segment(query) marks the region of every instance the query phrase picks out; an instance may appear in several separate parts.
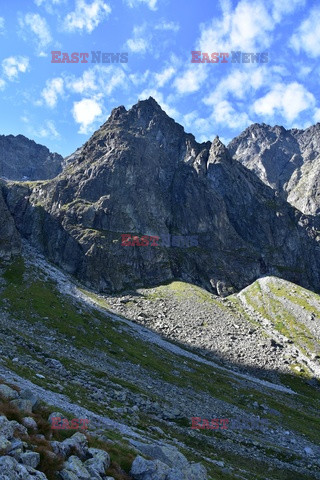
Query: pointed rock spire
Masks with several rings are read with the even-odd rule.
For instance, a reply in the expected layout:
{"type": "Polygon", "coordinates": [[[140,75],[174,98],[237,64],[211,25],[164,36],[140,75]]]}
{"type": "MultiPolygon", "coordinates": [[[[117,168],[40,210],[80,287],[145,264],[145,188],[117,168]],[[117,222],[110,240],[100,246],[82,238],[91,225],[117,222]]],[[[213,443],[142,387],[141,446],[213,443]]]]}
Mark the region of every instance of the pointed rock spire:
{"type": "Polygon", "coordinates": [[[225,163],[226,162],[231,163],[231,156],[228,150],[218,137],[217,135],[212,143],[210,150],[209,155],[207,166],[211,164],[221,163],[225,163]]]}

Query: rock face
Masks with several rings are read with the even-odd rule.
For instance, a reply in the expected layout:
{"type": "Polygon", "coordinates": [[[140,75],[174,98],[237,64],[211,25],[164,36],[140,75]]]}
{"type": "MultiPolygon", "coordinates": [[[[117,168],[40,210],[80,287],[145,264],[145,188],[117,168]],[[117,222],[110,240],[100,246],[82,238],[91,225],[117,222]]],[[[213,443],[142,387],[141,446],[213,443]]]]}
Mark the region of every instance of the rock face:
{"type": "Polygon", "coordinates": [[[22,135],[12,136],[14,135],[0,135],[0,178],[12,180],[41,180],[50,179],[59,174],[62,170],[63,157],[55,153],[51,153],[47,147],[38,144],[22,135]]]}
{"type": "Polygon", "coordinates": [[[273,127],[263,124],[253,124],[240,135],[231,141],[228,147],[231,154],[245,166],[256,173],[263,182],[280,192],[286,200],[305,214],[316,215],[320,213],[320,123],[303,130],[294,129],[288,130],[278,126],[273,127]]]}
{"type": "Polygon", "coordinates": [[[232,158],[228,150],[217,137],[214,141],[200,144],[179,125],[169,118],[156,102],[151,99],[139,102],[128,111],[123,107],[114,109],[109,119],[67,163],[64,171],[51,181],[30,188],[19,183],[6,188],[6,199],[19,231],[51,260],[89,285],[104,291],[118,291],[126,288],[153,285],[176,278],[195,283],[221,295],[243,288],[264,274],[277,275],[312,289],[319,289],[319,249],[311,219],[303,216],[249,170],[232,158]],[[121,246],[121,234],[197,236],[197,244],[189,248],[161,246],[121,246]]]}
{"type": "Polygon", "coordinates": [[[12,256],[20,253],[20,236],[15,226],[14,221],[8,209],[3,197],[2,187],[0,183],[0,260],[10,260],[12,256]]]}

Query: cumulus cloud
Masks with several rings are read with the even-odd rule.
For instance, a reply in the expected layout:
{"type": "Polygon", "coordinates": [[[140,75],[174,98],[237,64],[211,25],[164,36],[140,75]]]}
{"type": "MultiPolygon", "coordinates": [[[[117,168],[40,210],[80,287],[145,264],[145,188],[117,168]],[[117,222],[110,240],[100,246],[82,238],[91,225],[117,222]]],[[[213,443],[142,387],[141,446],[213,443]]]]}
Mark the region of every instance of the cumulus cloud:
{"type": "Polygon", "coordinates": [[[88,3],[84,0],[76,0],[76,7],[74,11],[67,14],[64,20],[63,25],[64,30],[70,32],[81,31],[79,32],[85,31],[90,33],[110,14],[111,10],[110,6],[102,0],[95,0],[91,3],[88,3]]]}
{"type": "Polygon", "coordinates": [[[249,118],[246,112],[239,112],[235,110],[231,103],[226,100],[222,100],[222,101],[215,103],[212,115],[212,119],[218,124],[222,124],[232,129],[236,129],[239,128],[243,129],[251,123],[252,123],[249,118]]]}
{"type": "Polygon", "coordinates": [[[6,82],[4,80],[0,78],[0,90],[3,90],[5,88],[6,84],[6,82]]]}
{"type": "Polygon", "coordinates": [[[17,79],[19,75],[19,73],[24,73],[27,71],[29,64],[29,57],[17,56],[16,57],[12,56],[12,57],[5,58],[2,62],[2,65],[3,73],[8,80],[13,81],[17,79]]]}
{"type": "Polygon", "coordinates": [[[207,78],[208,74],[207,66],[205,65],[194,65],[186,70],[183,74],[175,79],[174,84],[175,87],[180,94],[186,94],[195,92],[199,90],[204,82],[207,78]],[[191,68],[195,66],[197,68],[191,68]]]}
{"type": "Polygon", "coordinates": [[[52,38],[48,24],[47,25],[46,19],[42,17],[38,14],[32,13],[28,13],[20,18],[19,21],[20,27],[25,31],[31,31],[34,35],[38,50],[40,55],[42,56],[42,49],[46,48],[51,42],[52,38]]]}
{"type": "Polygon", "coordinates": [[[248,0],[241,0],[233,11],[231,3],[226,1],[222,3],[223,11],[222,18],[214,18],[209,26],[205,25],[201,27],[201,35],[199,43],[199,50],[206,52],[213,52],[212,48],[216,49],[220,52],[229,52],[232,50],[239,50],[249,52],[267,48],[270,44],[272,39],[269,33],[275,28],[275,23],[264,4],[260,1],[252,2],[248,0]]]}
{"type": "Polygon", "coordinates": [[[320,18],[320,6],[311,10],[309,16],[304,20],[296,31],[291,37],[290,41],[290,45],[295,52],[299,54],[302,50],[310,57],[315,58],[320,55],[320,32],[319,28],[320,18]]]}
{"type": "Polygon", "coordinates": [[[42,90],[41,95],[47,105],[51,108],[55,107],[57,103],[58,99],[58,97],[62,95],[64,91],[64,82],[62,78],[61,77],[57,77],[50,80],[47,80],[46,85],[46,87],[42,90]]]}
{"type": "Polygon", "coordinates": [[[229,98],[231,96],[237,99],[244,99],[250,91],[254,92],[268,81],[270,81],[270,72],[265,66],[264,68],[245,70],[237,70],[232,72],[221,80],[213,91],[207,96],[203,100],[205,104],[210,105],[215,104],[217,100],[221,100],[229,98]]]}
{"type": "Polygon", "coordinates": [[[126,43],[126,44],[129,49],[130,50],[135,53],[145,53],[150,47],[151,49],[151,35],[146,33],[146,24],[144,24],[140,26],[135,26],[133,29],[132,38],[128,39],[126,43]]]}
{"type": "Polygon", "coordinates": [[[95,121],[100,117],[102,113],[102,109],[99,103],[96,99],[85,98],[77,102],[74,102],[72,111],[73,117],[76,123],[80,124],[80,127],[78,133],[87,134],[90,128],[95,121]]]}
{"type": "Polygon", "coordinates": [[[148,43],[145,39],[141,38],[136,38],[132,39],[128,39],[127,44],[128,47],[132,52],[137,53],[142,53],[146,52],[148,47],[148,43]]]}
{"type": "Polygon", "coordinates": [[[173,76],[176,72],[176,69],[173,67],[171,66],[166,68],[160,73],[156,73],[155,76],[155,81],[158,88],[163,87],[173,76]]]}
{"type": "Polygon", "coordinates": [[[254,102],[253,109],[255,113],[264,117],[272,117],[276,114],[280,114],[287,122],[293,122],[298,117],[300,113],[315,106],[315,98],[304,86],[296,82],[293,82],[287,85],[283,83],[277,83],[265,96],[258,99],[254,102]]]}
{"type": "Polygon", "coordinates": [[[72,92],[78,93],[89,96],[96,93],[103,95],[109,95],[117,88],[126,88],[128,80],[123,70],[120,66],[113,65],[111,66],[97,65],[85,71],[82,76],[78,77],[71,75],[65,77],[66,88],[72,92]]]}
{"type": "Polygon", "coordinates": [[[155,11],[157,8],[157,0],[126,0],[127,5],[132,8],[140,5],[143,4],[147,5],[150,9],[155,11]]]}
{"type": "Polygon", "coordinates": [[[318,123],[319,121],[320,123],[320,108],[316,108],[314,113],[313,118],[314,122],[318,123]]]}
{"type": "Polygon", "coordinates": [[[305,4],[305,0],[272,0],[272,15],[274,19],[276,22],[280,22],[284,15],[287,15],[293,13],[296,9],[304,6],[305,4]]]}

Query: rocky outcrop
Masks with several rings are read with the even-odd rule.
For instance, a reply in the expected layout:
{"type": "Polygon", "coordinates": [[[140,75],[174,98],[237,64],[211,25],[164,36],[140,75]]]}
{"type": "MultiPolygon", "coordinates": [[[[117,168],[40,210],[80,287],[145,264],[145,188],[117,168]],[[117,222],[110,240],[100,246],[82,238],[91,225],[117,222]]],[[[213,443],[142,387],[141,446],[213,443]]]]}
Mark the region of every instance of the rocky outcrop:
{"type": "Polygon", "coordinates": [[[86,283],[102,291],[118,291],[125,288],[153,285],[175,278],[195,283],[221,295],[225,295],[246,286],[264,274],[277,275],[315,290],[319,289],[319,254],[316,233],[305,218],[259,179],[255,174],[231,158],[229,151],[217,137],[212,143],[197,144],[192,134],[186,134],[183,128],[168,117],[156,102],[152,98],[139,102],[128,111],[123,107],[114,109],[109,119],[67,163],[65,170],[56,179],[31,187],[20,185],[7,186],[6,199],[19,231],[26,238],[51,260],[86,283]],[[193,247],[183,248],[176,246],[122,246],[121,234],[194,236],[198,241],[193,247]]]}
{"type": "Polygon", "coordinates": [[[253,124],[229,143],[228,148],[235,159],[257,174],[262,181],[280,193],[291,204],[306,214],[317,216],[320,212],[320,123],[303,130],[294,129],[288,130],[279,126],[272,127],[265,124],[253,124]]]}
{"type": "Polygon", "coordinates": [[[160,479],[167,480],[207,480],[207,475],[205,467],[199,463],[189,463],[185,456],[180,453],[176,447],[166,445],[150,444],[143,444],[140,442],[132,442],[136,447],[140,451],[154,460],[147,460],[141,456],[137,456],[134,461],[130,472],[134,479],[135,480],[147,480],[152,479],[156,480],[160,479]]]}
{"type": "Polygon", "coordinates": [[[38,144],[22,135],[12,136],[14,135],[0,135],[0,178],[12,180],[41,180],[50,179],[59,174],[62,170],[63,157],[56,153],[51,153],[46,146],[38,144]]]}
{"type": "Polygon", "coordinates": [[[20,253],[20,249],[21,245],[20,240],[20,236],[17,230],[13,219],[8,209],[3,197],[2,189],[2,185],[0,183],[0,260],[9,260],[15,255],[20,253]]]}

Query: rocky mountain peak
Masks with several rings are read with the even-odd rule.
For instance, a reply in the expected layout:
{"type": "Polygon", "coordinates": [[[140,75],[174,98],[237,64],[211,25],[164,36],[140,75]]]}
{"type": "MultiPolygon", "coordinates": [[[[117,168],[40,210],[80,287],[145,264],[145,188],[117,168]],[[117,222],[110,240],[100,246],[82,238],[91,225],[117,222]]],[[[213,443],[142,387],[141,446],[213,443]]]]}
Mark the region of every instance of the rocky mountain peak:
{"type": "Polygon", "coordinates": [[[290,203],[304,213],[314,215],[320,213],[320,195],[318,194],[320,186],[320,123],[303,130],[299,129],[287,130],[283,127],[277,125],[273,127],[265,124],[253,124],[229,143],[228,147],[232,156],[252,171],[266,184],[278,192],[290,203]]]}
{"type": "Polygon", "coordinates": [[[22,135],[12,136],[14,135],[0,135],[0,177],[5,179],[14,180],[39,180],[50,179],[56,176],[62,171],[63,157],[56,153],[51,153],[48,148],[33,141],[22,135]]]}
{"type": "Polygon", "coordinates": [[[230,163],[231,161],[231,157],[229,152],[225,145],[223,144],[219,138],[219,136],[216,136],[213,142],[212,142],[209,154],[208,164],[223,163],[227,162],[230,163]]]}

